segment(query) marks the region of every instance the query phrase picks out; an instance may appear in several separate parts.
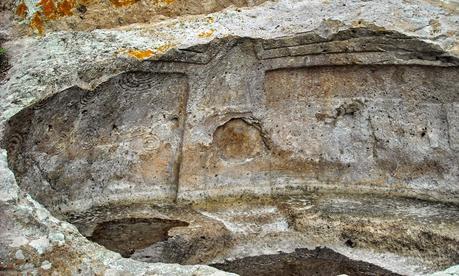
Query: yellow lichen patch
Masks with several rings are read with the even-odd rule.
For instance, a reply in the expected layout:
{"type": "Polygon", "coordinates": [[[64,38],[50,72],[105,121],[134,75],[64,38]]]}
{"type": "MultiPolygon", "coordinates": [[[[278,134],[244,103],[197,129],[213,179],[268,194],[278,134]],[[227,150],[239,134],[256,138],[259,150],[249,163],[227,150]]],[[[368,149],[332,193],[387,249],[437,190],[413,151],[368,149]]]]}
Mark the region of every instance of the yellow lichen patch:
{"type": "Polygon", "coordinates": [[[201,38],[208,38],[212,36],[214,34],[215,30],[211,29],[211,30],[199,33],[198,36],[201,38]]]}
{"type": "Polygon", "coordinates": [[[209,24],[213,24],[215,21],[214,17],[207,17],[207,21],[209,24]]]}
{"type": "Polygon", "coordinates": [[[58,10],[60,15],[63,16],[69,16],[73,15],[73,14],[72,10],[75,5],[75,1],[73,0],[64,0],[58,4],[58,10]]]}
{"type": "Polygon", "coordinates": [[[110,0],[113,5],[117,7],[120,7],[129,6],[137,2],[139,0],[110,0]]]}
{"type": "Polygon", "coordinates": [[[35,13],[31,20],[30,25],[31,28],[35,30],[40,34],[43,34],[44,32],[44,27],[43,22],[41,18],[41,14],[42,13],[39,12],[35,13]]]}
{"type": "Polygon", "coordinates": [[[129,50],[127,54],[131,57],[141,60],[143,60],[151,57],[155,54],[152,49],[148,49],[146,50],[129,50]]]}
{"type": "Polygon", "coordinates": [[[164,53],[168,51],[170,49],[175,47],[175,45],[167,43],[168,44],[165,44],[157,48],[158,53],[164,53]]]}
{"type": "Polygon", "coordinates": [[[22,18],[25,18],[28,12],[28,9],[24,2],[21,2],[17,7],[16,11],[16,15],[22,18]]]}
{"type": "Polygon", "coordinates": [[[41,7],[42,12],[45,18],[46,17],[48,19],[55,19],[58,15],[58,13],[54,2],[52,1],[54,0],[40,0],[37,4],[38,7],[41,7]]]}

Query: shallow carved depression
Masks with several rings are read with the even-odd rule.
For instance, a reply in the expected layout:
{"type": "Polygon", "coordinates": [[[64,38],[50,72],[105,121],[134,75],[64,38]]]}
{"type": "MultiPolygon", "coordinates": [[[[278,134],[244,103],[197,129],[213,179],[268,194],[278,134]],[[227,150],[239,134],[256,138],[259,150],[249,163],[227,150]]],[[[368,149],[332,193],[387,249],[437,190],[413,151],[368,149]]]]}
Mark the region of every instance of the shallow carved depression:
{"type": "MultiPolygon", "coordinates": [[[[128,72],[115,76],[91,91],[71,87],[20,112],[9,121],[6,139],[10,164],[21,187],[58,216],[74,224],[87,238],[127,257],[148,262],[204,263],[245,275],[303,275],[309,274],[390,275],[410,271],[439,269],[459,262],[458,183],[459,116],[458,69],[453,66],[422,66],[414,64],[371,64],[377,57],[362,50],[360,65],[332,65],[349,61],[350,53],[341,60],[335,56],[303,58],[313,46],[298,39],[261,44],[251,40],[238,40],[220,44],[217,50],[205,47],[176,53],[165,62],[153,63],[148,70],[128,72]],[[276,254],[278,250],[291,253],[276,254]],[[307,60],[314,64],[303,64],[307,60]]],[[[323,49],[338,47],[337,41],[321,44],[323,49]]]]}
{"type": "Polygon", "coordinates": [[[183,222],[170,220],[152,219],[127,218],[118,220],[105,222],[98,224],[89,238],[89,239],[98,243],[104,246],[108,249],[118,252],[124,257],[129,257],[137,251],[135,250],[143,249],[155,243],[162,241],[167,240],[167,234],[169,229],[179,226],[187,226],[188,224],[183,222]]]}

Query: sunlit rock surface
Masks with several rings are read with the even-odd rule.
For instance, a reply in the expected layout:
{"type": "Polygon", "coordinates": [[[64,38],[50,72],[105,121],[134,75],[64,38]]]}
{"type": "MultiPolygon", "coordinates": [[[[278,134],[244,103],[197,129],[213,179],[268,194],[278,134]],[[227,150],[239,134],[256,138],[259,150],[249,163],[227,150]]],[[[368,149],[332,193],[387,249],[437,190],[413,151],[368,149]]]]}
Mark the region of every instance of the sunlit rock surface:
{"type": "Polygon", "coordinates": [[[87,16],[77,16],[83,10],[81,2],[9,2],[2,7],[2,31],[8,67],[0,77],[1,202],[0,207],[0,271],[73,274],[218,275],[226,273],[201,264],[223,263],[227,260],[325,246],[351,259],[368,262],[393,273],[405,275],[431,273],[459,263],[459,90],[458,5],[453,1],[292,1],[213,1],[204,2],[178,1],[144,1],[100,3],[85,4],[87,16]],[[154,23],[150,13],[176,18],[154,23]],[[39,28],[33,25],[37,12],[43,25],[39,28]]]}

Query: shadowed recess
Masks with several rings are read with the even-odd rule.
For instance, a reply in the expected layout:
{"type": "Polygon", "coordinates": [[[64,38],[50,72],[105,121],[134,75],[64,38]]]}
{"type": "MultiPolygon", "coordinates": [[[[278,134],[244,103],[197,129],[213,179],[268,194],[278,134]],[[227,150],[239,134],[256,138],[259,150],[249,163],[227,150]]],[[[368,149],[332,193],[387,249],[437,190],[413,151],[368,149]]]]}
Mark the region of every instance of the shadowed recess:
{"type": "Polygon", "coordinates": [[[125,218],[127,219],[122,219],[104,222],[97,225],[92,235],[87,238],[104,246],[108,249],[119,253],[124,257],[130,257],[136,250],[143,249],[157,242],[167,240],[168,236],[168,232],[171,228],[178,227],[188,226],[188,223],[176,220],[170,220],[155,218],[125,218]]]}
{"type": "Polygon", "coordinates": [[[313,275],[320,276],[339,275],[343,274],[355,276],[368,276],[372,275],[387,276],[393,276],[400,275],[379,267],[375,265],[360,261],[356,261],[348,258],[327,248],[317,248],[313,250],[303,249],[297,249],[292,253],[281,253],[273,255],[263,255],[252,257],[248,257],[222,263],[210,265],[225,271],[236,273],[242,276],[294,276],[298,275],[306,276],[313,275]]]}

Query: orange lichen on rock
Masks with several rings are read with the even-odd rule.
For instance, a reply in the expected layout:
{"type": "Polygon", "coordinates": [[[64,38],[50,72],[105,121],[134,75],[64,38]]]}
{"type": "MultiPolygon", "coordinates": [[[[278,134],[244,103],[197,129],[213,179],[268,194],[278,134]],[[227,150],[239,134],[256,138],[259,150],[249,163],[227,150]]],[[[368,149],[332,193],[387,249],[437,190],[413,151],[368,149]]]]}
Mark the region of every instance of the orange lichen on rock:
{"type": "Polygon", "coordinates": [[[25,18],[28,12],[28,9],[24,2],[21,2],[17,7],[16,11],[16,15],[22,18],[25,18]]]}
{"type": "Polygon", "coordinates": [[[38,7],[41,7],[42,12],[45,18],[46,17],[48,19],[54,19],[58,17],[58,13],[54,2],[52,1],[54,0],[40,0],[37,4],[38,7]]]}
{"type": "MultiPolygon", "coordinates": [[[[41,9],[41,11],[37,11],[32,17],[30,23],[30,27],[35,30],[40,34],[43,34],[45,30],[44,25],[45,20],[54,20],[64,16],[69,16],[73,15],[72,9],[74,8],[76,0],[62,0],[56,4],[53,0],[41,0],[35,5],[41,9]]],[[[21,13],[19,10],[19,5],[18,8],[17,14],[23,13],[22,10],[23,9],[21,6],[21,13]]],[[[25,13],[27,13],[27,8],[25,5],[25,13]]]]}
{"type": "Polygon", "coordinates": [[[130,50],[128,51],[128,55],[137,59],[142,60],[152,57],[155,53],[150,49],[146,49],[148,50],[130,50]]]}
{"type": "Polygon", "coordinates": [[[64,0],[58,4],[58,10],[61,16],[69,16],[73,15],[73,14],[72,10],[75,5],[75,1],[73,0],[64,0]]]}
{"type": "Polygon", "coordinates": [[[214,34],[215,30],[211,29],[211,30],[199,33],[198,36],[201,38],[208,38],[212,36],[214,34]]]}
{"type": "Polygon", "coordinates": [[[43,34],[44,32],[44,28],[43,21],[41,18],[41,14],[42,13],[39,12],[35,13],[31,20],[30,25],[31,28],[37,30],[39,34],[43,34]]]}
{"type": "Polygon", "coordinates": [[[110,0],[113,5],[117,7],[120,7],[129,6],[139,1],[137,0],[110,0]]]}

